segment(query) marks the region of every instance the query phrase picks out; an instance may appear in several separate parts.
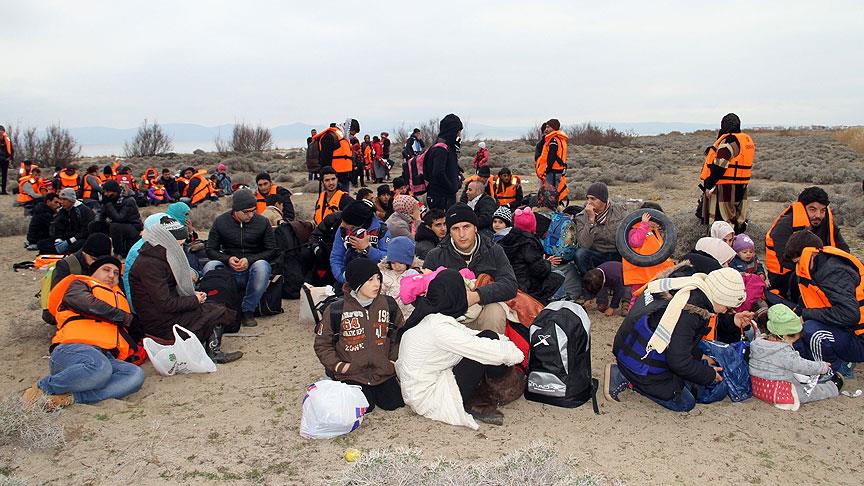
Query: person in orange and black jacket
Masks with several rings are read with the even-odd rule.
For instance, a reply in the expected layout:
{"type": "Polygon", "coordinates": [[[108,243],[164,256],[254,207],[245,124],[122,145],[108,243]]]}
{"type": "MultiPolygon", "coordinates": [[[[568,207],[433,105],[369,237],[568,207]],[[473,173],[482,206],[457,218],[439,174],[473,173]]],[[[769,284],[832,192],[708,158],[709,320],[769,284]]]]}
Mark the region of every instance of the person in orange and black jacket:
{"type": "Polygon", "coordinates": [[[7,180],[9,167],[14,161],[14,147],[10,138],[6,132],[4,126],[0,125],[0,172],[2,172],[2,186],[0,186],[0,195],[7,195],[7,180]]]}

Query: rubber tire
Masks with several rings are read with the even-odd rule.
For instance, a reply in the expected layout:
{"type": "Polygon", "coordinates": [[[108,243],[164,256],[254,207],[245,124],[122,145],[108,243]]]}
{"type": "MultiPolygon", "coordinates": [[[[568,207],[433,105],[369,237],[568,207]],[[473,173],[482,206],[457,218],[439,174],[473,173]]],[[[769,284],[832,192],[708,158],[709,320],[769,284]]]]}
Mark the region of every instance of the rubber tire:
{"type": "Polygon", "coordinates": [[[660,264],[671,256],[677,246],[677,229],[671,219],[662,212],[654,209],[639,209],[627,215],[618,226],[615,239],[617,248],[622,257],[634,265],[642,267],[648,267],[660,264]],[[651,255],[643,255],[639,254],[629,246],[628,239],[629,230],[638,222],[646,212],[651,215],[651,219],[659,225],[663,234],[664,242],[659,251],[651,255]]]}

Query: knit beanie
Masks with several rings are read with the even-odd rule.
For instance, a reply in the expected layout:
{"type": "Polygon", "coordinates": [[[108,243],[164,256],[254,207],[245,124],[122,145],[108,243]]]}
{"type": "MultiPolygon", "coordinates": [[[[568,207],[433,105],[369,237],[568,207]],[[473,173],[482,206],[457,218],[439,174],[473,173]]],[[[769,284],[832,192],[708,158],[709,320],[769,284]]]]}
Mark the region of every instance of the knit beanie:
{"type": "Polygon", "coordinates": [[[85,241],[81,251],[92,257],[97,258],[108,255],[111,255],[112,251],[112,244],[110,238],[103,233],[91,233],[85,241]]]}
{"type": "Polygon", "coordinates": [[[769,332],[779,337],[794,334],[801,332],[803,327],[800,317],[784,304],[775,304],[768,309],[768,318],[767,327],[769,332]]]}
{"type": "Polygon", "coordinates": [[[561,125],[559,120],[557,119],[550,119],[544,124],[550,127],[554,130],[560,130],[561,125]]]}
{"type": "Polygon", "coordinates": [[[364,199],[362,200],[356,200],[348,205],[342,212],[342,219],[344,223],[353,226],[366,228],[371,224],[373,216],[373,209],[374,203],[364,199]]]}
{"type": "Polygon", "coordinates": [[[711,236],[722,240],[731,233],[734,234],[734,230],[733,226],[729,223],[721,220],[722,221],[715,221],[712,225],[710,231],[711,236]]]}
{"type": "Polygon", "coordinates": [[[733,309],[739,307],[744,301],[746,297],[746,293],[743,278],[739,272],[732,268],[722,268],[711,272],[705,278],[706,293],[711,302],[725,306],[733,309]]]}
{"type": "Polygon", "coordinates": [[[61,190],[58,195],[60,199],[65,199],[73,202],[77,201],[76,191],[70,187],[68,187],[61,190]]]}
{"type": "Polygon", "coordinates": [[[722,265],[728,262],[736,256],[736,252],[726,243],[721,239],[710,237],[703,237],[698,240],[694,250],[705,252],[710,255],[722,265]]]}
{"type": "Polygon", "coordinates": [[[478,169],[477,173],[479,177],[490,177],[491,175],[491,171],[489,167],[487,166],[483,166],[478,169]]]}
{"type": "Polygon", "coordinates": [[[119,183],[115,180],[107,180],[102,186],[103,192],[107,192],[120,193],[121,191],[119,183]]]}
{"type": "Polygon", "coordinates": [[[393,208],[394,212],[409,215],[411,215],[418,206],[418,201],[413,197],[409,195],[397,195],[393,201],[393,208]]]}
{"type": "Polygon", "coordinates": [[[351,290],[356,292],[358,289],[376,274],[380,276],[380,271],[376,262],[364,257],[352,259],[347,266],[345,273],[345,279],[351,290]]]}
{"type": "Polygon", "coordinates": [[[590,185],[587,190],[587,195],[592,196],[605,203],[608,202],[608,188],[606,184],[602,182],[595,182],[590,185]]]}
{"type": "Polygon", "coordinates": [[[232,200],[232,211],[236,212],[245,210],[255,208],[257,203],[255,195],[247,188],[243,188],[233,193],[232,200]]]}
{"type": "Polygon", "coordinates": [[[734,239],[732,249],[737,253],[749,249],[755,249],[755,245],[752,239],[747,235],[742,233],[737,235],[734,239]]]}
{"type": "Polygon", "coordinates": [[[110,255],[106,255],[98,258],[89,266],[88,271],[88,275],[91,275],[102,266],[106,264],[111,264],[118,268],[118,270],[122,270],[122,265],[120,261],[116,258],[110,255]]]}
{"type": "Polygon", "coordinates": [[[172,217],[166,214],[159,221],[160,226],[169,232],[175,240],[181,241],[188,239],[188,230],[184,224],[182,224],[172,217]]]}
{"type": "Polygon", "coordinates": [[[411,266],[414,260],[416,246],[414,241],[410,238],[405,236],[400,236],[390,240],[388,244],[386,260],[389,262],[393,262],[402,263],[406,265],[411,266]]]}
{"type": "Polygon", "coordinates": [[[530,207],[524,207],[522,208],[518,208],[515,213],[513,219],[514,227],[532,234],[536,233],[536,228],[537,224],[536,217],[530,207]]]}
{"type": "Polygon", "coordinates": [[[505,223],[507,227],[513,227],[513,215],[509,207],[505,206],[501,206],[493,213],[493,218],[499,218],[505,223]]]}
{"type": "Polygon", "coordinates": [[[460,202],[450,207],[446,213],[446,225],[449,232],[453,225],[464,222],[468,222],[476,226],[478,225],[478,220],[474,211],[466,204],[460,202]]]}

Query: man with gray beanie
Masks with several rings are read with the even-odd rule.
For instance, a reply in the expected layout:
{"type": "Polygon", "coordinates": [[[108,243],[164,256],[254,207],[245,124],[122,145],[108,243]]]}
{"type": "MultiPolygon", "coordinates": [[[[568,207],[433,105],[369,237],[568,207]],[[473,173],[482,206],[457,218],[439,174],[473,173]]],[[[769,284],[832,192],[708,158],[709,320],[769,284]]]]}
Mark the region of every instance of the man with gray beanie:
{"type": "Polygon", "coordinates": [[[272,270],[271,262],[277,255],[277,247],[272,228],[268,220],[256,212],[256,196],[248,189],[240,189],[233,194],[231,210],[222,214],[215,219],[211,228],[206,245],[206,252],[211,261],[206,264],[203,270],[205,274],[217,268],[226,268],[231,271],[244,296],[241,306],[241,325],[249,327],[256,326],[257,322],[254,317],[254,312],[269,283],[272,270]]]}
{"type": "Polygon", "coordinates": [[[54,242],[55,251],[59,254],[73,253],[81,249],[89,234],[89,225],[94,219],[94,214],[92,210],[77,199],[75,191],[71,188],[65,188],[59,192],[60,207],[51,225],[49,233],[54,242]]]}
{"type": "Polygon", "coordinates": [[[621,257],[616,246],[615,239],[618,226],[625,215],[624,208],[613,204],[610,200],[607,185],[601,182],[595,182],[588,187],[585,208],[575,216],[574,221],[576,226],[577,240],[578,247],[575,253],[575,260],[579,274],[583,275],[603,263],[609,261],[620,261],[621,257]]]}

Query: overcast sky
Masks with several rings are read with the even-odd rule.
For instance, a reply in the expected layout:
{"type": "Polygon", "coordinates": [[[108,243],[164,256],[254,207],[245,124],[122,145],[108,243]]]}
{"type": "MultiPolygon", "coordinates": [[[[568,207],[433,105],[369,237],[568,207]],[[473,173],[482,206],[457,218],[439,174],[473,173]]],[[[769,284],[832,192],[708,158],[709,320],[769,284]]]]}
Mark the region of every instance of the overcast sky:
{"type": "Polygon", "coordinates": [[[642,1],[591,2],[459,1],[408,2],[164,1],[81,1],[5,1],[0,14],[0,124],[131,127],[145,119],[214,125],[242,120],[273,126],[293,122],[319,123],[353,118],[400,123],[456,112],[465,120],[499,126],[523,126],[557,116],[564,124],[591,120],[614,122],[718,122],[724,113],[734,110],[746,124],[864,124],[864,8],[859,1],[710,2],[642,1]]]}

